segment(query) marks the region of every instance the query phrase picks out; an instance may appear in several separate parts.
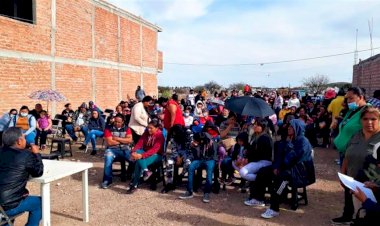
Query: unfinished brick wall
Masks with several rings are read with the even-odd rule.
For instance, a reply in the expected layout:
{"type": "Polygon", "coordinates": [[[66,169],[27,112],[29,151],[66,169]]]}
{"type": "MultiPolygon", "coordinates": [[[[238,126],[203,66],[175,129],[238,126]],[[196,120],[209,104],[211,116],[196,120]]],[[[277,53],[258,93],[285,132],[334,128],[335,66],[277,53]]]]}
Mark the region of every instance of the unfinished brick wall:
{"type": "Polygon", "coordinates": [[[358,86],[366,89],[366,94],[369,98],[370,97],[372,96],[374,91],[378,89],[380,89],[380,54],[379,54],[367,59],[360,62],[356,65],[354,65],[353,72],[353,80],[352,82],[354,86],[358,86]]]}
{"type": "MultiPolygon", "coordinates": [[[[134,98],[134,93],[137,86],[143,84],[145,92],[149,95],[157,95],[157,75],[162,58],[157,49],[157,35],[161,28],[101,0],[74,0],[70,1],[50,0],[37,0],[36,5],[35,23],[31,24],[0,16],[0,80],[0,112],[9,111],[10,108],[18,108],[22,105],[27,105],[32,108],[37,101],[29,99],[28,95],[33,91],[41,89],[56,89],[67,97],[75,109],[80,103],[92,100],[101,108],[114,108],[119,101],[128,97],[134,98]],[[55,24],[51,17],[55,18],[55,24]]],[[[55,113],[61,113],[64,103],[58,103],[48,107],[55,113]]],[[[41,102],[45,109],[47,103],[41,102]]]]}

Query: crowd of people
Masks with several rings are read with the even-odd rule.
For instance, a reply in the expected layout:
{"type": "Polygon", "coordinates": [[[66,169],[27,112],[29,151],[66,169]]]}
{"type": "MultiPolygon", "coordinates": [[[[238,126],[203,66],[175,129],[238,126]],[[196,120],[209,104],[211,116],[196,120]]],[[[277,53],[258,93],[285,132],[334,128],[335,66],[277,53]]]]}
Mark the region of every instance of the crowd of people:
{"type": "MultiPolygon", "coordinates": [[[[304,188],[316,181],[313,159],[314,148],[335,148],[340,155],[336,161],[341,167],[341,173],[352,177],[373,190],[376,196],[380,198],[380,160],[378,156],[380,141],[380,90],[376,90],[372,98],[366,98],[364,89],[356,87],[338,91],[327,90],[322,101],[309,96],[300,97],[295,93],[285,96],[277,92],[252,91],[247,85],[240,95],[238,90],[216,92],[209,99],[204,91],[196,93],[192,90],[182,98],[174,93],[170,99],[147,96],[140,86],[136,91],[136,100],[122,101],[113,109],[102,110],[92,100],[87,104],[83,103],[74,111],[71,104],[67,103],[62,113],[54,118],[62,121],[63,135],[67,134],[74,142],[78,142],[78,133],[82,133],[85,138],[78,149],[86,150],[91,142],[92,150],[90,155],[98,155],[97,138],[103,138],[106,145],[104,156],[104,174],[100,187],[106,189],[113,185],[112,165],[114,161],[128,161],[127,177],[131,181],[125,193],[132,194],[138,190],[139,184],[150,179],[157,168],[164,162],[165,176],[165,186],[163,191],[167,192],[181,185],[183,179],[187,178],[186,191],[178,197],[184,200],[193,198],[193,192],[202,186],[202,169],[207,170],[202,201],[206,203],[210,202],[211,193],[232,185],[240,186],[240,190],[244,193],[249,189],[249,197],[243,201],[246,206],[261,206],[270,205],[261,216],[268,219],[279,215],[279,206],[291,189],[304,188]],[[263,99],[273,110],[273,115],[262,117],[240,115],[225,107],[225,102],[241,95],[263,99]],[[270,200],[265,199],[265,192],[270,192],[270,200]]],[[[25,186],[29,176],[39,177],[44,170],[39,150],[46,150],[46,139],[52,128],[52,117],[38,104],[30,112],[27,106],[22,106],[19,111],[12,109],[0,118],[0,130],[2,146],[0,153],[0,204],[9,216],[26,211],[30,212],[28,225],[37,225],[41,216],[41,200],[37,197],[29,196],[25,186]],[[22,151],[27,147],[32,151],[22,151]],[[5,178],[16,178],[11,181],[5,178]]],[[[356,225],[363,223],[368,225],[378,219],[377,215],[380,211],[380,206],[366,197],[361,189],[350,189],[343,186],[345,191],[343,216],[333,219],[333,223],[346,223],[354,220],[356,225]],[[362,205],[367,213],[356,219],[354,215],[362,205]]],[[[297,209],[298,203],[293,200],[291,209],[297,209]]]]}

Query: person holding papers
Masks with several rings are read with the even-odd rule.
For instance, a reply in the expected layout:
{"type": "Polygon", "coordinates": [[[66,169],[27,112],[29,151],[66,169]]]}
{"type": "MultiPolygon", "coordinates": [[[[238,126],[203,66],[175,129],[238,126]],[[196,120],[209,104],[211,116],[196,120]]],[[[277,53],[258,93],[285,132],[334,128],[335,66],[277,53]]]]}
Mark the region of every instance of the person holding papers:
{"type": "MultiPolygon", "coordinates": [[[[360,121],[363,128],[354,134],[348,143],[346,148],[345,157],[342,164],[341,173],[354,178],[357,179],[360,173],[363,169],[365,161],[368,156],[373,154],[375,145],[380,142],[380,114],[379,110],[373,107],[369,106],[365,106],[360,115],[360,121]]],[[[352,201],[352,197],[348,188],[344,188],[346,189],[346,196],[348,192],[348,197],[345,197],[345,205],[344,212],[342,217],[333,219],[333,223],[347,223],[352,221],[352,218],[355,211],[354,206],[352,201]]]]}

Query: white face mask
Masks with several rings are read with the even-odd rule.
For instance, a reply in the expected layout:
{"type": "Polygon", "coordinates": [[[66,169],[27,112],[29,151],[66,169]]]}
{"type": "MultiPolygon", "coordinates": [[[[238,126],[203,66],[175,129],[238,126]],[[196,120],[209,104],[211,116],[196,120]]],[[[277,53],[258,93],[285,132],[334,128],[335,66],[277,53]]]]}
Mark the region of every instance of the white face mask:
{"type": "Polygon", "coordinates": [[[28,116],[28,113],[20,113],[21,116],[24,117],[28,116]]]}
{"type": "Polygon", "coordinates": [[[187,117],[191,114],[190,113],[186,113],[185,111],[184,116],[187,117]]]}

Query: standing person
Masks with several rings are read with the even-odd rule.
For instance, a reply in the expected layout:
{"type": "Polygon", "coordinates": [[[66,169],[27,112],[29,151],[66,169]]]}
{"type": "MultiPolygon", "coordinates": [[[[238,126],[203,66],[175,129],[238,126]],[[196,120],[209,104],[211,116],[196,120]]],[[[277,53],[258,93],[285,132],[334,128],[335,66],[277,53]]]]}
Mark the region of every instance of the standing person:
{"type": "Polygon", "coordinates": [[[373,97],[372,97],[368,99],[368,103],[377,108],[380,109],[380,90],[375,90],[373,94],[373,97]]]}
{"type": "Polygon", "coordinates": [[[27,144],[30,145],[35,144],[36,132],[36,120],[34,116],[29,114],[29,110],[27,106],[22,106],[20,109],[19,114],[10,121],[9,127],[16,127],[21,128],[22,131],[25,136],[27,144]]]}
{"type": "Polygon", "coordinates": [[[186,100],[187,98],[187,103],[192,106],[195,106],[195,97],[194,90],[192,89],[190,89],[189,95],[188,93],[186,100]]]}
{"type": "MultiPolygon", "coordinates": [[[[46,142],[47,136],[50,132],[52,127],[52,121],[48,114],[45,110],[42,110],[40,113],[40,117],[37,121],[37,134],[36,138],[37,142],[38,140],[39,137],[40,141],[39,145],[42,151],[46,149],[46,142]]],[[[38,145],[38,141],[37,143],[36,141],[36,145],[38,145]]]]}
{"type": "Polygon", "coordinates": [[[135,97],[139,102],[143,100],[143,99],[146,95],[144,91],[141,87],[142,86],[137,86],[137,88],[135,92],[135,97]]]}
{"type": "MultiPolygon", "coordinates": [[[[362,125],[360,121],[360,117],[361,113],[366,105],[366,102],[364,98],[364,93],[361,88],[357,87],[352,87],[348,89],[346,95],[347,101],[347,105],[349,110],[346,114],[339,126],[339,132],[338,136],[334,139],[334,143],[339,153],[340,157],[340,163],[344,163],[344,158],[346,151],[347,146],[352,136],[362,129],[362,125]]],[[[352,196],[349,189],[345,189],[345,194],[343,215],[340,217],[332,219],[333,223],[341,223],[350,222],[354,213],[354,209],[352,200],[352,196]]]]}
{"type": "Polygon", "coordinates": [[[4,209],[7,215],[11,217],[24,212],[29,212],[27,226],[38,226],[42,216],[42,206],[41,197],[33,196],[29,195],[29,191],[26,189],[26,185],[30,177],[38,177],[42,176],[44,168],[42,161],[41,156],[38,152],[38,147],[33,145],[31,151],[26,149],[26,140],[21,129],[13,127],[6,130],[3,134],[3,140],[4,146],[0,151],[0,204],[4,209]]]}
{"type": "Polygon", "coordinates": [[[274,101],[274,103],[273,107],[277,116],[278,116],[279,113],[282,108],[283,104],[284,104],[284,100],[283,99],[282,94],[281,94],[277,92],[277,95],[274,101]]]}
{"type": "Polygon", "coordinates": [[[296,109],[300,107],[300,102],[298,98],[297,97],[296,93],[293,93],[291,97],[288,102],[288,106],[289,108],[295,106],[296,108],[296,109]]]}
{"type": "Polygon", "coordinates": [[[17,111],[16,109],[12,109],[8,112],[10,113],[5,113],[0,119],[0,148],[2,145],[2,136],[3,132],[7,129],[9,125],[11,120],[17,115],[17,111]]]}
{"type": "Polygon", "coordinates": [[[171,127],[175,126],[173,125],[178,125],[185,126],[185,124],[182,111],[177,102],[178,101],[178,97],[176,94],[172,94],[172,99],[168,101],[165,112],[164,113],[164,128],[169,132],[171,127]]]}
{"type": "Polygon", "coordinates": [[[96,138],[98,137],[102,137],[104,133],[105,125],[105,121],[103,117],[99,116],[99,112],[96,110],[92,110],[92,115],[88,122],[87,129],[89,129],[84,142],[79,148],[79,150],[84,150],[86,149],[89,142],[91,141],[92,146],[92,150],[91,155],[96,155],[97,151],[96,146],[96,138]]]}
{"type": "Polygon", "coordinates": [[[147,110],[153,100],[151,96],[144,96],[141,102],[137,103],[133,106],[129,123],[129,128],[132,130],[133,140],[136,145],[148,125],[150,119],[147,110]]]}
{"type": "Polygon", "coordinates": [[[64,105],[65,109],[62,112],[62,116],[64,116],[64,120],[62,122],[62,127],[64,128],[62,132],[62,135],[65,135],[66,133],[66,125],[69,125],[73,123],[73,118],[75,113],[72,109],[72,105],[69,103],[68,103],[64,105]]]}

